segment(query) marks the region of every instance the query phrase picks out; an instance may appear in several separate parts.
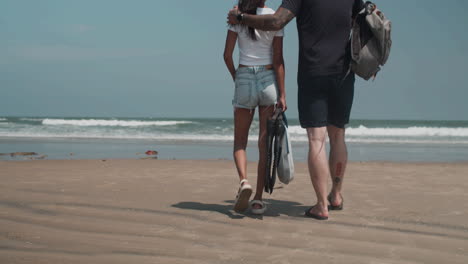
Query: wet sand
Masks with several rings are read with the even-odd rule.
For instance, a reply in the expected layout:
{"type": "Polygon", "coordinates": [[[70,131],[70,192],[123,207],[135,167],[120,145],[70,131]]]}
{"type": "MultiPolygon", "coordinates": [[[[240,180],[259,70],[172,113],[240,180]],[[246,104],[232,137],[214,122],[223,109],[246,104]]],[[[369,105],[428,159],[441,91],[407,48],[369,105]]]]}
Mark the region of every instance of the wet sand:
{"type": "MultiPolygon", "coordinates": [[[[468,163],[399,163],[381,162],[351,163],[348,168],[345,183],[345,211],[331,213],[330,221],[319,221],[303,217],[303,211],[315,203],[315,197],[309,178],[306,163],[297,163],[296,181],[287,186],[278,185],[272,196],[264,194],[268,208],[264,217],[233,213],[232,208],[238,182],[233,161],[107,160],[83,160],[63,161],[42,160],[38,161],[0,161],[0,263],[238,263],[468,263],[468,163]]],[[[249,163],[251,182],[255,182],[255,163],[249,163]]]]}

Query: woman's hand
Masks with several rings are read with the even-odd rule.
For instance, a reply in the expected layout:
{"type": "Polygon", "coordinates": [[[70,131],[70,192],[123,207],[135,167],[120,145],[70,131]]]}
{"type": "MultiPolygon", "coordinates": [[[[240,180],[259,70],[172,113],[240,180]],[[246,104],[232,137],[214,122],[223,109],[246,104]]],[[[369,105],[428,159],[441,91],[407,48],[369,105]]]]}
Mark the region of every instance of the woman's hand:
{"type": "Polygon", "coordinates": [[[287,109],[287,106],[285,96],[280,96],[278,100],[277,105],[276,104],[277,108],[283,109],[282,110],[284,113],[287,109]]]}
{"type": "Polygon", "coordinates": [[[232,78],[235,83],[237,72],[238,69],[235,69],[234,72],[231,72],[232,78]]]}

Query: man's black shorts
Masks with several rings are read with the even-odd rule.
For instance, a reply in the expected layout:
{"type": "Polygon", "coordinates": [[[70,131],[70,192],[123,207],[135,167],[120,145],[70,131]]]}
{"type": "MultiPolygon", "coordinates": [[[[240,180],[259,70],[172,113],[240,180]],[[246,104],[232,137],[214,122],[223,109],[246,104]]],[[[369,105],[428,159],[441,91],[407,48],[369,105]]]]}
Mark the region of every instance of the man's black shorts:
{"type": "Polygon", "coordinates": [[[300,123],[303,128],[322,127],[332,125],[343,129],[349,122],[350,114],[353,102],[355,77],[353,73],[350,73],[343,82],[343,75],[328,76],[310,77],[306,75],[299,76],[298,81],[298,99],[299,117],[300,123]]]}

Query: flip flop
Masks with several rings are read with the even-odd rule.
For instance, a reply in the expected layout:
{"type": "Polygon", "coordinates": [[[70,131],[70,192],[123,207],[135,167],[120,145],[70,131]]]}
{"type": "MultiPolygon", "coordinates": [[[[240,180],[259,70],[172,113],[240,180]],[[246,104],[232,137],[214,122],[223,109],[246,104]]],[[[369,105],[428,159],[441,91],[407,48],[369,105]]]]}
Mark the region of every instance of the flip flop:
{"type": "Polygon", "coordinates": [[[259,200],[252,200],[250,203],[251,210],[252,214],[259,215],[263,215],[267,208],[263,201],[259,200]],[[262,207],[260,208],[253,208],[253,205],[259,205],[262,207]]]}
{"type": "Polygon", "coordinates": [[[243,180],[240,182],[240,186],[236,198],[234,206],[234,211],[239,213],[243,212],[248,208],[249,202],[250,197],[252,193],[252,188],[250,184],[249,184],[247,180],[243,180]]]}
{"type": "Polygon", "coordinates": [[[317,215],[317,214],[310,213],[310,209],[311,210],[316,206],[313,206],[311,207],[305,211],[305,216],[308,217],[313,218],[317,220],[328,220],[329,217],[317,215]]]}
{"type": "Polygon", "coordinates": [[[344,200],[342,195],[340,193],[340,196],[342,200],[341,204],[336,206],[332,205],[331,197],[331,193],[330,193],[327,198],[329,203],[328,208],[328,210],[343,210],[344,200]]]}

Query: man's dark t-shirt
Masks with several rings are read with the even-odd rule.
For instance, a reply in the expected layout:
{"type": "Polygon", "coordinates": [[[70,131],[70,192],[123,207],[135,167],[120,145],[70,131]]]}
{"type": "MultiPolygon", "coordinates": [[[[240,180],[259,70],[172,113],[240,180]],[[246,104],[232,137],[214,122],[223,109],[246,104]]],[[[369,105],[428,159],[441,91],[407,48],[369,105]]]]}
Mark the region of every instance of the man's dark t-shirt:
{"type": "Polygon", "coordinates": [[[362,0],[283,0],[281,7],[288,9],[296,16],[299,39],[299,75],[304,74],[311,76],[323,76],[341,74],[347,70],[347,65],[346,50],[348,45],[352,23],[352,18],[361,9],[363,4],[362,0]]]}

